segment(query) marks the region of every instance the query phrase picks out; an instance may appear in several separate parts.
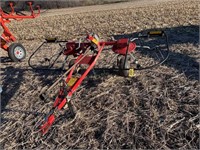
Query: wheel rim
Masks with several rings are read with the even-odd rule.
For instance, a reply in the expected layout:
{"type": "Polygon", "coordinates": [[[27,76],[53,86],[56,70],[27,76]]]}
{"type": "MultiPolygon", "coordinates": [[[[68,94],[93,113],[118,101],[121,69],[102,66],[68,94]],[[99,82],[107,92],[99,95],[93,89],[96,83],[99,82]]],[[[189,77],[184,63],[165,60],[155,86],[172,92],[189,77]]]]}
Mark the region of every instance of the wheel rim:
{"type": "Polygon", "coordinates": [[[20,59],[24,58],[25,54],[25,53],[22,47],[18,46],[14,49],[14,54],[16,58],[20,60],[20,59]]]}

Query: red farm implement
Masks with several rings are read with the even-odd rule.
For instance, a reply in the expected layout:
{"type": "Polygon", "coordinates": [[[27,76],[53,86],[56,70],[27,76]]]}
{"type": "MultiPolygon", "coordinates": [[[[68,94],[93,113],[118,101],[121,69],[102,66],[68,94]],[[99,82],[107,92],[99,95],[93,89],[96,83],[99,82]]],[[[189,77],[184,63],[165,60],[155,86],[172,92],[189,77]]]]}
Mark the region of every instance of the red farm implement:
{"type": "Polygon", "coordinates": [[[29,15],[27,15],[21,12],[16,12],[14,7],[16,3],[13,1],[7,1],[5,5],[9,7],[10,7],[11,11],[9,12],[4,11],[1,7],[0,10],[0,22],[3,29],[3,32],[0,39],[1,41],[1,48],[6,51],[8,52],[8,56],[10,57],[12,61],[19,61],[25,58],[26,56],[26,51],[22,44],[18,43],[12,43],[16,41],[16,39],[9,29],[6,25],[6,23],[10,23],[12,21],[10,20],[15,20],[19,21],[25,19],[32,19],[40,15],[40,6],[38,5],[36,6],[38,10],[38,12],[36,13],[34,13],[33,6],[33,1],[29,1],[25,2],[28,7],[30,8],[31,14],[29,15]],[[11,42],[12,44],[10,44],[11,42]]]}
{"type": "MultiPolygon", "coordinates": [[[[39,128],[43,134],[46,134],[49,128],[54,122],[56,117],[59,117],[59,112],[64,108],[68,107],[70,111],[74,114],[72,105],[71,100],[73,94],[81,84],[91,70],[95,71],[94,67],[103,52],[105,52],[106,56],[110,52],[115,55],[109,59],[115,59],[116,64],[111,69],[116,70],[121,75],[127,77],[133,77],[134,74],[134,70],[150,69],[161,64],[167,60],[169,53],[168,39],[166,33],[163,31],[150,31],[148,32],[139,34],[137,38],[123,38],[116,40],[104,41],[100,41],[98,36],[95,34],[90,34],[76,42],[77,41],[59,41],[55,38],[56,39],[48,39],[33,53],[29,59],[29,64],[32,68],[37,69],[49,69],[53,67],[57,61],[60,56],[66,56],[62,65],[61,64],[61,69],[66,64],[71,55],[72,59],[69,60],[68,69],[56,82],[47,89],[47,88],[40,93],[40,97],[42,100],[46,100],[50,99],[50,95],[56,90],[59,84],[58,92],[53,105],[51,109],[44,120],[39,123],[39,128]],[[45,44],[49,44],[51,43],[58,43],[60,44],[60,48],[58,52],[52,56],[38,59],[33,59],[36,54],[40,51],[45,44]],[[155,42],[156,46],[153,46],[153,39],[159,39],[159,41],[155,42]],[[146,38],[146,43],[150,46],[143,46],[143,42],[146,38]],[[83,69],[79,69],[83,65],[88,66],[83,69]],[[38,65],[39,60],[41,60],[40,65],[38,65]],[[164,42],[160,42],[161,38],[164,42]],[[149,55],[154,53],[156,55],[149,55]],[[65,43],[63,45],[60,43],[65,43]],[[149,59],[149,62],[146,60],[149,59]]],[[[113,63],[111,60],[109,62],[113,63]]]]}

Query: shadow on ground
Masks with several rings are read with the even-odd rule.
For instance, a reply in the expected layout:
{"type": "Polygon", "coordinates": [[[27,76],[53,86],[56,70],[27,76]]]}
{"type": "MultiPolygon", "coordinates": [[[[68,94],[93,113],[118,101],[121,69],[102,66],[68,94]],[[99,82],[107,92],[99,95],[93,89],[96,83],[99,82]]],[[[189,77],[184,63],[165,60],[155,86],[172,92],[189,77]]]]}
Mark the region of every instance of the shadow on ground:
{"type": "Polygon", "coordinates": [[[24,78],[24,70],[22,69],[17,69],[11,66],[10,66],[8,67],[7,67],[3,69],[0,70],[4,73],[2,73],[1,76],[5,76],[2,80],[2,86],[3,92],[1,94],[1,111],[5,111],[4,110],[9,101],[15,94],[19,88],[24,78]]]}
{"type": "MultiPolygon", "coordinates": [[[[58,76],[59,75],[61,74],[60,71],[54,71],[56,70],[50,71],[42,70],[24,69],[16,68],[12,66],[8,66],[8,67],[1,69],[1,76],[3,76],[1,84],[2,84],[2,87],[3,91],[1,94],[1,112],[8,110],[6,107],[9,102],[13,97],[16,94],[25,78],[29,74],[26,72],[31,71],[33,71],[33,74],[35,74],[35,76],[39,76],[39,78],[42,82],[43,86],[47,85],[51,85],[58,76]],[[49,78],[50,77],[52,78],[49,78]]],[[[8,62],[7,60],[6,58],[6,62],[8,62]]],[[[3,61],[2,62],[3,64],[3,61]]]]}

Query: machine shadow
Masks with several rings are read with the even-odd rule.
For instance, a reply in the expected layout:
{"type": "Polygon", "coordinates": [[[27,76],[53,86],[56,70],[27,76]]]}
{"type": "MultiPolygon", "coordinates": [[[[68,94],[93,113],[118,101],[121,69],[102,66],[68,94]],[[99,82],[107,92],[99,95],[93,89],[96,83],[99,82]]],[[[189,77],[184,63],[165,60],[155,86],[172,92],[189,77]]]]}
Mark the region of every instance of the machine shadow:
{"type": "MultiPolygon", "coordinates": [[[[187,55],[188,54],[185,54],[173,51],[170,50],[168,59],[164,64],[169,67],[175,68],[177,70],[181,73],[184,73],[187,78],[193,80],[199,80],[199,63],[197,59],[187,55]]],[[[194,47],[198,47],[199,39],[199,26],[195,25],[190,25],[192,26],[181,26],[169,28],[166,28],[160,29],[166,31],[169,41],[169,49],[172,45],[181,44],[193,44],[194,47]]],[[[128,34],[118,35],[114,35],[112,36],[116,39],[125,38],[137,37],[140,32],[138,32],[134,32],[136,33],[128,34]]],[[[148,29],[150,30],[146,30],[140,31],[143,32],[147,32],[152,29],[148,29]]]]}
{"type": "Polygon", "coordinates": [[[45,70],[41,70],[25,69],[16,68],[11,66],[7,66],[9,67],[3,68],[1,70],[2,82],[1,81],[3,92],[2,90],[1,97],[1,113],[9,109],[6,107],[10,100],[12,100],[12,99],[19,89],[22,83],[28,74],[27,75],[27,71],[32,71],[35,77],[39,77],[39,81],[40,79],[42,82],[42,86],[44,86],[52,84],[57,77],[61,74],[61,72],[56,70],[48,70],[50,71],[45,70]]]}
{"type": "Polygon", "coordinates": [[[1,62],[1,63],[5,63],[12,62],[12,60],[8,57],[2,57],[0,58],[1,62]]]}
{"type": "Polygon", "coordinates": [[[22,81],[23,81],[24,77],[24,70],[22,69],[18,69],[17,67],[17,69],[11,66],[1,69],[2,73],[1,72],[1,76],[5,76],[6,77],[2,78],[2,88],[3,90],[1,94],[1,111],[2,113],[9,102],[11,98],[15,95],[20,86],[22,81]]]}
{"type": "MultiPolygon", "coordinates": [[[[28,110],[23,110],[15,109],[7,107],[10,101],[15,101],[14,97],[18,92],[22,83],[27,77],[30,74],[26,72],[31,72],[37,80],[38,82],[38,78],[41,82],[42,86],[51,85],[58,77],[61,73],[61,71],[57,70],[35,70],[27,68],[24,69],[12,67],[13,66],[11,66],[1,69],[2,82],[1,82],[3,90],[1,94],[1,112],[0,123],[12,122],[16,122],[17,120],[18,119],[4,117],[3,113],[16,113],[28,115],[33,114],[31,115],[38,116],[44,116],[47,114],[38,111],[36,110],[32,111],[28,110]]],[[[34,97],[39,99],[37,100],[40,100],[38,95],[32,95],[34,97]]]]}

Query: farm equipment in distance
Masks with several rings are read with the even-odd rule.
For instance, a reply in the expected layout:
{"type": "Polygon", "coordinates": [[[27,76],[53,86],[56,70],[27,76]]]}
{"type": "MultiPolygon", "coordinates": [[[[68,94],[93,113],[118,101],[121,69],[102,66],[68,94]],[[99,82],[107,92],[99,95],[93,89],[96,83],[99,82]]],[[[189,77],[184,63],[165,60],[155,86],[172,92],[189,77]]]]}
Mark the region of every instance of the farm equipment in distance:
{"type": "Polygon", "coordinates": [[[116,40],[104,41],[100,41],[99,37],[95,34],[89,34],[84,38],[80,39],[78,42],[74,41],[59,41],[55,38],[46,40],[29,58],[29,64],[31,68],[38,69],[49,69],[53,67],[60,56],[64,55],[65,57],[63,64],[61,66],[62,70],[65,65],[69,56],[74,57],[69,61],[68,69],[56,82],[47,89],[43,90],[40,94],[40,99],[45,100],[50,99],[50,96],[59,85],[58,93],[53,104],[52,108],[47,115],[44,120],[40,122],[38,126],[41,131],[43,135],[46,134],[50,127],[54,123],[55,119],[59,113],[62,109],[68,107],[71,113],[74,115],[73,107],[71,103],[71,98],[74,93],[91,70],[94,69],[95,73],[95,69],[94,67],[102,52],[105,50],[106,54],[113,51],[115,55],[110,62],[114,59],[116,59],[116,64],[112,69],[117,70],[120,75],[127,77],[134,77],[134,70],[150,69],[161,64],[167,60],[169,53],[169,48],[167,34],[163,31],[148,31],[150,32],[138,34],[138,38],[123,38],[116,40]],[[49,44],[51,43],[58,43],[60,44],[60,48],[58,52],[49,58],[40,58],[33,59],[45,44],[49,44]],[[164,43],[159,41],[160,45],[156,45],[155,47],[150,47],[153,43],[153,39],[157,39],[157,37],[161,37],[158,39],[164,39],[164,43]],[[146,39],[149,46],[143,46],[142,41],[146,39]],[[37,64],[40,59],[42,64],[38,66],[33,64],[35,59],[37,64]],[[112,51],[108,51],[107,47],[111,47],[112,51]],[[86,67],[83,69],[78,69],[85,65],[86,67]],[[155,56],[149,54],[152,54],[156,52],[155,56]],[[144,62],[139,60],[144,59],[144,62]],[[147,62],[149,58],[149,63],[147,62]],[[64,42],[64,45],[61,44],[64,42]]]}
{"type": "Polygon", "coordinates": [[[16,39],[9,29],[6,25],[6,23],[10,23],[12,21],[10,20],[15,20],[19,21],[25,19],[31,19],[35,18],[40,15],[40,6],[38,5],[36,6],[38,11],[37,13],[34,13],[33,6],[33,1],[29,1],[25,2],[28,7],[30,8],[31,14],[29,15],[27,15],[21,12],[16,12],[14,7],[16,3],[13,1],[6,1],[6,4],[9,8],[10,6],[11,11],[9,12],[4,11],[1,7],[0,10],[0,22],[3,29],[3,32],[0,38],[1,42],[1,48],[9,53],[8,54],[8,55],[12,61],[19,61],[25,58],[26,56],[26,51],[22,44],[18,43],[14,43],[10,44],[11,42],[15,42],[16,40],[16,39]]]}

